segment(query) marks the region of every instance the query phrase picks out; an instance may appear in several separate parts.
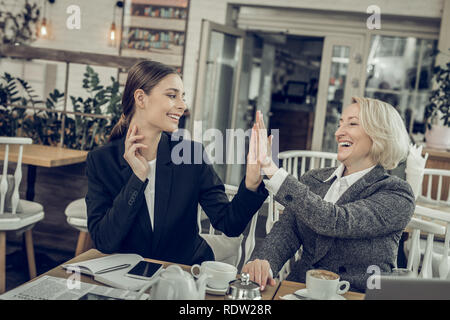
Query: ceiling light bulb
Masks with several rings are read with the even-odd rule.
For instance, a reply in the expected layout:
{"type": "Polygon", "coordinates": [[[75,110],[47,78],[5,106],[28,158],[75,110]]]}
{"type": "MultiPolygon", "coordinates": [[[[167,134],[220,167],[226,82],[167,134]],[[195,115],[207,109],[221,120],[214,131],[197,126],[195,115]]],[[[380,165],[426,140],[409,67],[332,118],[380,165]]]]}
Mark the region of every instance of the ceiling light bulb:
{"type": "Polygon", "coordinates": [[[116,34],[116,27],[114,21],[111,25],[109,33],[109,45],[111,46],[115,46],[116,34]]]}
{"type": "Polygon", "coordinates": [[[48,34],[46,22],[46,18],[43,18],[42,23],[40,29],[40,36],[45,38],[48,34]]]}

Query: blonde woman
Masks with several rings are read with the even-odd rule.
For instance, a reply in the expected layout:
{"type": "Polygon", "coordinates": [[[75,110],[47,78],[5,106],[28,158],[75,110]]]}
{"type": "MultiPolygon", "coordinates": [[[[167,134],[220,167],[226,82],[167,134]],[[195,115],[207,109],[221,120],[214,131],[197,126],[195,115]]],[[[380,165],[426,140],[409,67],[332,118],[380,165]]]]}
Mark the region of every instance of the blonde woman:
{"type": "MultiPolygon", "coordinates": [[[[264,151],[269,148],[267,139],[259,135],[258,161],[263,164],[263,172],[271,179],[265,184],[266,188],[273,192],[276,200],[286,207],[284,212],[264,241],[261,247],[254,253],[250,262],[242,270],[250,273],[252,279],[260,284],[263,289],[267,284],[274,285],[274,279],[287,260],[291,258],[299,248],[303,246],[302,257],[292,267],[287,280],[305,282],[306,271],[313,269],[325,269],[339,274],[341,279],[349,281],[353,291],[365,292],[369,266],[378,266],[381,272],[390,272],[396,265],[398,245],[402,232],[412,217],[415,205],[412,189],[407,182],[386,173],[386,170],[393,169],[407,156],[409,139],[401,117],[392,106],[382,101],[365,98],[353,98],[352,104],[343,110],[335,136],[338,148],[339,167],[312,170],[303,175],[299,180],[274,164],[264,151]]],[[[265,128],[260,114],[257,118],[256,128],[265,133],[265,128]]]]}

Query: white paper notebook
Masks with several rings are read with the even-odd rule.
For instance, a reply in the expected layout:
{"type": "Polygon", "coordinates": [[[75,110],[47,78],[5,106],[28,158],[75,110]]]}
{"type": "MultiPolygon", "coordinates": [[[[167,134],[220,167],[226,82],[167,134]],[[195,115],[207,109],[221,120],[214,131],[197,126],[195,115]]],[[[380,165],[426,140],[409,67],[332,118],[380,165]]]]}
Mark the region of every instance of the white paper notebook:
{"type": "Polygon", "coordinates": [[[107,256],[75,263],[62,265],[62,267],[71,272],[79,272],[83,274],[93,276],[95,280],[104,284],[117,288],[129,290],[140,290],[140,288],[148,282],[145,280],[141,280],[128,277],[126,273],[134,267],[138,262],[143,260],[142,256],[135,254],[115,254],[107,256]]]}

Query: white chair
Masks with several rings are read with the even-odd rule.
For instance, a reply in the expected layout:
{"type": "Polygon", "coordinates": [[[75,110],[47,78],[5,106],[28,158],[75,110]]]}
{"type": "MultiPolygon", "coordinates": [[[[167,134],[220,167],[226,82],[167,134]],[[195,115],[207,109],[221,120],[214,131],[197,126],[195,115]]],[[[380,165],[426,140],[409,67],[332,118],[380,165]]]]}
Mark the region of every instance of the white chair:
{"type": "MultiPolygon", "coordinates": [[[[229,237],[216,231],[211,224],[210,224],[208,233],[202,233],[202,221],[209,220],[199,204],[197,219],[199,231],[199,235],[205,240],[212,249],[215,256],[216,261],[224,262],[235,266],[244,265],[249,259],[255,247],[256,242],[255,237],[256,226],[259,212],[256,213],[251,220],[248,234],[244,243],[244,258],[241,265],[242,255],[242,242],[245,236],[242,234],[237,237],[229,237]]],[[[228,197],[230,201],[238,191],[238,186],[225,185],[225,191],[228,197]]]]}
{"type": "MultiPolygon", "coordinates": [[[[291,150],[278,153],[278,157],[281,161],[281,166],[290,174],[297,178],[301,177],[305,172],[314,169],[329,167],[333,167],[337,165],[337,154],[335,153],[304,150],[291,150]]],[[[279,218],[279,214],[283,212],[284,207],[273,199],[273,195],[269,193],[269,207],[268,218],[266,224],[266,232],[269,233],[273,225],[279,218]]],[[[291,270],[290,265],[290,260],[285,263],[279,273],[280,280],[284,280],[289,274],[291,270]]],[[[301,248],[295,253],[294,260],[296,261],[301,258],[302,248],[301,248]]]]}
{"type": "MultiPolygon", "coordinates": [[[[432,219],[432,221],[439,223],[447,227],[446,235],[444,241],[435,238],[434,243],[432,256],[433,264],[433,277],[447,278],[450,261],[447,257],[448,257],[449,227],[448,225],[450,221],[450,170],[428,168],[424,168],[423,173],[423,183],[420,183],[419,188],[420,188],[417,200],[416,214],[425,213],[427,218],[432,219]],[[427,187],[424,190],[423,186],[427,187]]],[[[425,240],[421,240],[422,244],[425,240]]]]}
{"type": "Polygon", "coordinates": [[[67,221],[69,225],[70,225],[79,231],[79,235],[75,252],[75,257],[82,253],[92,248],[92,243],[87,227],[87,209],[84,197],[71,202],[65,209],[65,214],[67,217],[67,221]]]}
{"type": "MultiPolygon", "coordinates": [[[[448,213],[417,205],[415,212],[415,224],[420,217],[420,222],[430,223],[434,225],[434,229],[425,232],[432,232],[436,235],[444,235],[444,241],[437,241],[436,237],[430,238],[429,234],[426,241],[420,237],[420,232],[414,230],[411,236],[405,244],[405,252],[408,256],[408,268],[411,270],[418,266],[422,256],[426,269],[425,277],[431,277],[445,279],[450,279],[450,259],[449,254],[450,232],[450,214],[448,213]]],[[[424,230],[419,227],[416,229],[424,230]]]]}
{"type": "Polygon", "coordinates": [[[282,166],[287,172],[291,174],[297,178],[301,177],[306,171],[318,168],[331,167],[336,166],[337,160],[337,154],[335,153],[324,152],[304,150],[293,150],[289,151],[279,152],[278,158],[282,161],[282,166]]]}
{"type": "MultiPolygon", "coordinates": [[[[421,278],[433,278],[433,253],[434,237],[437,235],[446,235],[446,240],[447,254],[441,258],[448,262],[448,234],[445,227],[432,221],[427,221],[422,218],[441,217],[439,213],[434,210],[430,212],[428,208],[418,207],[415,212],[415,217],[413,217],[407,227],[410,232],[410,237],[405,243],[405,250],[408,256],[407,269],[411,272],[413,276],[421,278]],[[420,241],[421,233],[426,235],[426,242],[420,241]]],[[[448,273],[448,267],[445,276],[446,277],[448,273]]],[[[444,273],[441,277],[444,278],[444,273]]]]}
{"type": "Polygon", "coordinates": [[[418,202],[423,202],[431,204],[435,206],[444,207],[450,208],[450,170],[439,169],[425,168],[423,178],[425,184],[426,181],[427,185],[426,193],[421,189],[419,193],[418,202]],[[437,182],[437,189],[433,187],[433,182],[437,182]],[[436,190],[435,194],[431,191],[436,190]]]}
{"type": "Polygon", "coordinates": [[[6,288],[5,272],[6,248],[6,233],[9,231],[16,231],[16,233],[25,233],[25,243],[28,263],[29,275],[31,279],[36,277],[36,269],[33,244],[32,235],[32,229],[36,223],[44,218],[43,206],[38,203],[20,199],[19,188],[22,176],[22,171],[21,167],[22,163],[23,145],[32,144],[31,138],[5,137],[0,137],[0,145],[5,145],[2,175],[0,179],[0,293],[4,292],[6,288]],[[7,174],[8,170],[9,151],[10,147],[19,147],[18,159],[11,159],[17,163],[14,176],[7,174]]]}

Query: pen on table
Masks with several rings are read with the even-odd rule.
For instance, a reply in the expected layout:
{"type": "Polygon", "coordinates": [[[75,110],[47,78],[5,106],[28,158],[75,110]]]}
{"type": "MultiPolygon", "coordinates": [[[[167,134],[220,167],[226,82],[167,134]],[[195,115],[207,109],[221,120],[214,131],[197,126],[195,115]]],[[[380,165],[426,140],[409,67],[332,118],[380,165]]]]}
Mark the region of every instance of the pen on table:
{"type": "Polygon", "coordinates": [[[96,274],[101,274],[118,270],[130,267],[132,265],[130,264],[124,264],[120,265],[104,269],[95,273],[96,274]]]}

